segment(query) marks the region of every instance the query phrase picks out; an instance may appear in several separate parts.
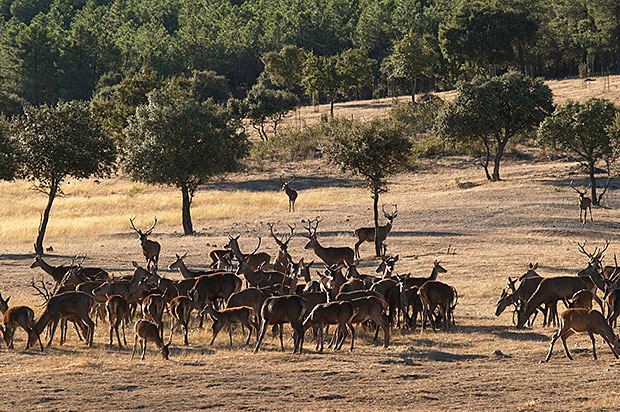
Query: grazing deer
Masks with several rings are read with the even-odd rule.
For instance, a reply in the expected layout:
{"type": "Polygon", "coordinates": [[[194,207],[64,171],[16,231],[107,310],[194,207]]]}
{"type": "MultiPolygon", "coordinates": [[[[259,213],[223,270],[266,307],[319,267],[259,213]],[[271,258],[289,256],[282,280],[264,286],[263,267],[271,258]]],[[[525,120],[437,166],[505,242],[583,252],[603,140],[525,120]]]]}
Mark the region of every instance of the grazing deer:
{"type": "Polygon", "coordinates": [[[124,323],[123,328],[122,326],[124,344],[127,345],[125,331],[125,327],[129,319],[129,310],[127,302],[121,295],[112,295],[107,300],[105,306],[110,326],[110,332],[109,345],[113,346],[113,331],[115,331],[119,348],[122,348],[118,329],[121,324],[124,323]]]}
{"type": "Polygon", "coordinates": [[[248,345],[251,337],[252,331],[254,329],[258,332],[258,326],[253,319],[254,315],[254,311],[252,307],[247,306],[228,308],[218,311],[210,305],[207,305],[203,310],[203,315],[206,313],[210,315],[214,322],[212,327],[213,335],[210,345],[213,345],[216,338],[219,333],[224,327],[228,326],[230,342],[230,348],[232,348],[232,325],[238,323],[248,328],[249,330],[247,339],[244,345],[248,345]]]}
{"type": "Polygon", "coordinates": [[[289,204],[288,209],[289,212],[295,212],[295,202],[299,193],[290,187],[290,184],[295,180],[296,176],[294,175],[289,181],[284,181],[281,175],[279,179],[282,186],[282,190],[284,190],[289,200],[289,204]]]}
{"type": "Polygon", "coordinates": [[[92,296],[81,292],[65,292],[50,297],[46,304],[44,311],[35,325],[35,330],[36,334],[40,334],[49,323],[53,322],[49,340],[46,347],[50,347],[59,321],[63,318],[67,318],[70,320],[78,320],[82,322],[86,325],[87,332],[85,338],[87,345],[92,347],[95,326],[89,315],[94,300],[92,296]]]}
{"type": "Polygon", "coordinates": [[[169,311],[173,319],[173,323],[171,326],[171,331],[169,339],[169,343],[171,342],[174,329],[179,324],[182,326],[184,334],[184,344],[189,346],[188,339],[188,326],[190,319],[191,312],[194,308],[194,304],[190,298],[186,296],[177,296],[170,301],[169,305],[169,311]]]}
{"type": "Polygon", "coordinates": [[[286,273],[289,267],[293,262],[291,255],[288,252],[288,245],[290,241],[294,236],[295,225],[288,225],[290,230],[290,234],[284,236],[281,240],[274,234],[273,229],[273,223],[267,223],[270,229],[270,233],[272,237],[275,241],[279,248],[278,256],[277,257],[273,264],[273,269],[282,273],[286,273]]]}
{"type": "Polygon", "coordinates": [[[561,277],[543,278],[535,292],[525,304],[518,312],[517,328],[522,328],[526,322],[541,304],[547,304],[550,312],[549,316],[553,319],[557,310],[557,302],[571,297],[577,292],[581,290],[588,290],[589,288],[582,278],[575,276],[559,276],[561,277]]]}
{"type": "Polygon", "coordinates": [[[336,341],[334,349],[339,351],[350,330],[352,338],[350,352],[354,349],[355,332],[352,324],[352,320],[356,313],[355,309],[351,303],[347,301],[335,301],[316,305],[302,324],[305,332],[311,327],[318,327],[319,337],[315,350],[317,349],[322,353],[324,348],[324,338],[323,334],[325,325],[337,325],[341,335],[336,341]]]}
{"type": "Polygon", "coordinates": [[[458,296],[455,288],[439,281],[427,281],[420,287],[418,292],[423,305],[422,318],[422,332],[425,331],[426,321],[428,319],[434,331],[436,331],[435,324],[432,317],[436,307],[439,311],[439,318],[442,323],[445,330],[449,330],[450,320],[452,317],[452,311],[456,303],[458,296]]]}
{"type": "Polygon", "coordinates": [[[295,295],[289,295],[285,296],[274,296],[270,297],[265,300],[261,309],[261,326],[256,346],[253,352],[256,353],[259,349],[267,329],[269,325],[279,325],[279,334],[282,352],[284,351],[283,338],[282,339],[283,328],[283,324],[289,323],[293,329],[293,334],[294,346],[293,353],[299,352],[301,354],[303,347],[303,337],[304,333],[302,316],[307,312],[309,303],[305,298],[295,295]]]}
{"type": "Polygon", "coordinates": [[[145,233],[135,227],[134,222],[135,218],[130,219],[131,226],[134,231],[138,233],[141,244],[142,250],[147,262],[147,270],[151,271],[151,265],[153,265],[156,271],[158,267],[158,262],[161,246],[158,242],[150,240],[147,237],[151,234],[155,227],[157,223],[157,218],[154,219],[154,222],[150,229],[148,229],[145,233]]]}
{"type": "Polygon", "coordinates": [[[591,221],[593,221],[591,206],[593,201],[589,198],[591,197],[586,196],[587,191],[590,187],[590,184],[583,192],[574,187],[572,179],[570,185],[579,195],[580,219],[580,223],[585,224],[587,220],[587,212],[589,209],[590,213],[591,221]],[[582,217],[583,214],[583,219],[582,217]]]}
{"type": "Polygon", "coordinates": [[[318,218],[312,220],[308,219],[303,221],[305,224],[305,228],[308,232],[308,234],[303,236],[308,238],[309,242],[303,248],[307,250],[312,249],[317,256],[328,266],[337,265],[345,261],[350,264],[354,264],[354,250],[348,247],[324,247],[320,245],[317,239],[316,233],[319,223],[323,220],[317,217],[318,218]]]}
{"type": "MultiPolygon", "coordinates": [[[[394,203],[394,210],[391,214],[385,211],[385,203],[382,207],[383,216],[388,220],[385,226],[378,226],[377,230],[379,236],[379,240],[382,246],[382,251],[381,255],[385,255],[386,252],[384,242],[386,239],[392,228],[393,222],[397,215],[397,205],[394,203]]],[[[355,244],[355,256],[358,260],[360,258],[359,247],[364,242],[375,242],[375,227],[363,227],[361,228],[355,229],[354,233],[358,240],[355,244]]]]}
{"type": "Polygon", "coordinates": [[[141,360],[145,359],[146,350],[148,341],[153,341],[160,350],[164,360],[168,360],[169,356],[169,349],[170,341],[168,344],[164,344],[160,335],[160,331],[157,325],[145,319],[141,319],[136,322],[134,329],[134,345],[131,357],[133,360],[138,341],[140,341],[141,351],[142,351],[141,360]]]}
{"type": "Polygon", "coordinates": [[[30,347],[33,341],[33,336],[36,336],[42,352],[44,349],[39,334],[36,332],[34,318],[35,315],[33,310],[26,306],[16,306],[9,309],[7,304],[10,298],[7,298],[5,302],[0,295],[0,300],[2,304],[0,308],[4,316],[4,329],[0,324],[0,332],[2,332],[4,340],[9,348],[9,349],[13,349],[14,345],[13,346],[14,335],[17,327],[21,327],[28,335],[26,350],[30,347]]]}
{"type": "Polygon", "coordinates": [[[255,253],[257,252],[261,242],[261,238],[258,236],[258,245],[253,252],[249,254],[245,254],[241,252],[238,242],[240,235],[235,236],[237,237],[229,236],[229,242],[225,247],[230,249],[233,254],[238,262],[245,261],[250,270],[255,271],[261,266],[268,267],[271,257],[269,254],[263,252],[259,253],[255,253]]]}
{"type": "Polygon", "coordinates": [[[566,356],[569,360],[573,360],[567,347],[566,343],[566,339],[574,333],[584,332],[588,333],[593,345],[593,359],[597,360],[595,345],[594,333],[601,335],[612,351],[616,358],[620,358],[620,342],[617,335],[613,331],[603,316],[599,311],[581,308],[572,308],[565,311],[561,314],[561,328],[553,335],[548,354],[543,362],[548,362],[552,354],[553,347],[558,338],[561,338],[566,356]]]}

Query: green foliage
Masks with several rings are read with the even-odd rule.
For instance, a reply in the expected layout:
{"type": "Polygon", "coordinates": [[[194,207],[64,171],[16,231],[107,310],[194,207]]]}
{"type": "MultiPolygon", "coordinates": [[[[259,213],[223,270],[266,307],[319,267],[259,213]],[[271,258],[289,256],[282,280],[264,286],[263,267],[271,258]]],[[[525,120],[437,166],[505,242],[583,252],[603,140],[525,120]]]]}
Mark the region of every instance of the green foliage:
{"type": "Polygon", "coordinates": [[[269,121],[273,124],[273,136],[277,135],[277,128],[279,123],[286,114],[297,106],[298,102],[296,95],[288,91],[269,88],[266,84],[259,82],[250,90],[244,102],[246,110],[246,114],[249,119],[252,126],[256,129],[263,140],[267,140],[268,136],[266,128],[266,122],[269,121]]]}
{"type": "Polygon", "coordinates": [[[0,180],[12,180],[17,175],[18,167],[17,157],[18,155],[16,146],[16,142],[12,138],[10,132],[10,125],[8,120],[2,115],[0,115],[0,180]]]}
{"type": "Polygon", "coordinates": [[[302,69],[304,58],[304,51],[293,45],[286,45],[278,52],[270,52],[264,55],[261,60],[265,66],[265,71],[269,76],[274,85],[281,87],[290,92],[295,92],[298,87],[300,87],[302,79],[302,69]]]}
{"type": "Polygon", "coordinates": [[[219,75],[213,71],[194,71],[191,78],[193,96],[198,102],[203,102],[210,98],[217,103],[223,103],[232,97],[228,81],[224,76],[219,75]]]}
{"type": "Polygon", "coordinates": [[[36,188],[46,193],[59,189],[62,182],[69,177],[78,179],[92,177],[106,177],[113,171],[116,159],[116,148],[112,141],[100,132],[100,128],[86,103],[72,101],[59,103],[54,106],[43,105],[38,107],[25,107],[23,117],[19,119],[14,129],[19,145],[21,175],[33,182],[36,188]]]}
{"type": "Polygon", "coordinates": [[[236,170],[239,165],[239,160],[247,153],[247,141],[245,135],[240,132],[240,120],[231,116],[229,111],[223,106],[208,101],[201,103],[195,100],[171,81],[163,87],[148,94],[148,102],[138,107],[134,116],[130,118],[129,125],[124,129],[125,137],[125,155],[123,167],[131,179],[149,184],[160,184],[176,186],[181,189],[183,197],[183,223],[185,235],[193,233],[189,208],[195,191],[199,185],[214,177],[236,170]]]}
{"type": "Polygon", "coordinates": [[[457,87],[457,95],[454,101],[446,104],[438,117],[434,130],[436,134],[450,142],[477,142],[484,147],[486,156],[482,161],[488,180],[499,180],[500,161],[507,143],[512,138],[535,128],[553,110],[551,90],[543,83],[542,79],[534,79],[513,71],[500,76],[491,78],[477,77],[471,82],[462,82],[457,87]],[[493,174],[489,173],[488,166],[492,150],[495,152],[493,174]]]}
{"type": "Polygon", "coordinates": [[[317,158],[321,156],[321,152],[320,148],[324,146],[326,142],[326,129],[329,127],[327,123],[320,123],[312,127],[306,128],[300,130],[295,128],[285,128],[277,135],[272,137],[266,141],[253,141],[251,147],[250,158],[259,162],[263,162],[267,159],[282,161],[294,161],[317,158]]]}
{"type": "Polygon", "coordinates": [[[328,132],[328,141],[324,150],[330,162],[339,167],[343,171],[348,171],[363,178],[366,186],[374,193],[379,193],[387,191],[387,179],[400,172],[407,170],[410,164],[410,158],[412,145],[408,138],[390,122],[378,119],[367,122],[352,120],[340,119],[336,121],[328,132]]]}
{"type": "MultiPolygon", "coordinates": [[[[438,57],[435,51],[434,46],[433,39],[428,35],[423,36],[411,31],[395,44],[393,53],[391,57],[393,70],[392,77],[405,78],[414,81],[423,76],[428,77],[432,76],[434,69],[438,62],[438,57]]],[[[415,92],[415,87],[413,87],[411,93],[413,98],[415,92]]]]}
{"type": "Polygon", "coordinates": [[[592,199],[596,205],[599,200],[596,195],[596,183],[594,177],[596,161],[603,160],[610,162],[617,154],[618,143],[614,136],[614,127],[620,112],[612,102],[602,99],[592,98],[582,102],[569,101],[558,106],[552,115],[548,117],[541,123],[537,133],[539,144],[545,147],[558,148],[576,155],[588,167],[592,186],[592,199]]]}
{"type": "Polygon", "coordinates": [[[377,63],[369,58],[363,49],[347,49],[337,56],[336,70],[341,83],[340,88],[341,93],[346,96],[352,98],[358,96],[361,90],[372,85],[373,75],[373,66],[377,63]]]}
{"type": "Polygon", "coordinates": [[[0,115],[3,115],[9,118],[13,116],[23,114],[23,108],[27,103],[17,95],[4,92],[0,91],[0,115]]]}

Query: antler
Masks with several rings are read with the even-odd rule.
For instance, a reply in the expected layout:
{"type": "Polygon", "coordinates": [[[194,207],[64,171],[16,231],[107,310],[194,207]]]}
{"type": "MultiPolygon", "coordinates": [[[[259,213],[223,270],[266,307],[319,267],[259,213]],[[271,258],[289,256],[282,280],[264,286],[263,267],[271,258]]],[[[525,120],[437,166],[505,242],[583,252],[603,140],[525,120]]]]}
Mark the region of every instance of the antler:
{"type": "Polygon", "coordinates": [[[388,219],[396,217],[397,213],[397,204],[391,204],[394,206],[394,210],[393,213],[389,213],[385,211],[385,208],[386,204],[383,204],[382,207],[382,211],[385,217],[388,219]]]}
{"type": "Polygon", "coordinates": [[[316,219],[312,219],[302,220],[304,224],[304,228],[308,231],[308,235],[304,235],[310,238],[314,236],[318,227],[319,223],[323,220],[318,217],[316,219]]]}
{"type": "MultiPolygon", "coordinates": [[[[585,254],[588,258],[592,259],[594,255],[594,253],[591,254],[586,251],[585,248],[587,241],[584,241],[582,245],[580,242],[577,242],[578,248],[581,253],[585,254]]],[[[596,253],[596,248],[595,251],[596,253]]]]}
{"type": "Polygon", "coordinates": [[[286,183],[288,184],[292,183],[296,178],[296,175],[295,174],[291,175],[294,176],[286,183]]]}
{"type": "Polygon", "coordinates": [[[270,234],[275,241],[281,249],[285,248],[287,246],[281,241],[280,241],[274,233],[273,230],[273,223],[267,222],[268,227],[269,225],[270,230],[270,234]]]}
{"type": "Polygon", "coordinates": [[[131,224],[132,229],[138,233],[141,234],[141,231],[135,227],[134,223],[135,217],[133,219],[131,218],[129,219],[131,224]]]}
{"type": "MultiPolygon", "coordinates": [[[[573,184],[573,182],[571,179],[570,186],[572,188],[581,196],[584,196],[587,190],[587,188],[582,192],[577,189],[573,184]]],[[[588,187],[589,189],[589,186],[588,187]]]]}
{"type": "Polygon", "coordinates": [[[154,222],[150,229],[148,229],[145,233],[145,235],[147,235],[151,234],[155,227],[157,223],[157,219],[158,218],[154,217],[154,222]]]}
{"type": "Polygon", "coordinates": [[[258,241],[258,243],[256,247],[253,252],[247,255],[246,254],[246,258],[250,258],[249,257],[254,255],[258,250],[260,248],[261,242],[262,241],[261,237],[257,235],[258,241]]]}
{"type": "Polygon", "coordinates": [[[605,246],[597,253],[596,258],[599,261],[603,259],[603,254],[607,249],[611,241],[609,238],[606,242],[605,246]]]}
{"type": "Polygon", "coordinates": [[[34,293],[34,296],[41,295],[44,299],[44,303],[40,305],[37,306],[41,307],[44,306],[52,296],[52,293],[48,290],[46,285],[45,284],[43,277],[42,276],[40,282],[42,287],[38,287],[35,283],[34,276],[31,282],[30,286],[35,289],[36,293],[34,293]]]}

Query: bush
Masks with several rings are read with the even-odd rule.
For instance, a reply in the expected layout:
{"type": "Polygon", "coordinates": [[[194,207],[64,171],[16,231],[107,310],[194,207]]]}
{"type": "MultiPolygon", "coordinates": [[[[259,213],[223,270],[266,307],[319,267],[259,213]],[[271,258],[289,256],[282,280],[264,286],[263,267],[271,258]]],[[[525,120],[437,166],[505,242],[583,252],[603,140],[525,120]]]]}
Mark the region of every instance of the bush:
{"type": "Polygon", "coordinates": [[[251,146],[250,157],[253,160],[262,160],[267,159],[289,161],[320,158],[322,155],[320,148],[326,140],[326,129],[330,127],[330,122],[323,124],[323,123],[301,130],[290,127],[282,130],[278,135],[272,137],[266,141],[253,141],[251,146]]]}

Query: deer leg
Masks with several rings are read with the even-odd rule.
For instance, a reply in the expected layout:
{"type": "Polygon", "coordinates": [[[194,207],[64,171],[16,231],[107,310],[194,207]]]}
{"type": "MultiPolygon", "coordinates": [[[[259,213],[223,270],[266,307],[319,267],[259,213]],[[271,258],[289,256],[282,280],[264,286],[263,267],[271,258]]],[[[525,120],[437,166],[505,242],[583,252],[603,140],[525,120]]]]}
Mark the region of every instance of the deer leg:
{"type": "Polygon", "coordinates": [[[573,360],[572,356],[571,356],[566,344],[566,339],[573,334],[572,330],[569,329],[569,330],[563,332],[561,336],[562,341],[566,356],[567,356],[569,360],[573,360]]]}
{"type": "Polygon", "coordinates": [[[591,221],[593,222],[592,211],[590,206],[589,208],[591,221]]]}
{"type": "Polygon", "coordinates": [[[284,351],[283,340],[283,324],[280,324],[279,327],[279,337],[281,345],[281,350],[284,351]]]}
{"type": "Polygon", "coordinates": [[[352,352],[354,348],[355,332],[351,319],[349,319],[346,324],[347,328],[348,327],[351,334],[351,344],[350,351],[352,352]]]}
{"type": "Polygon", "coordinates": [[[121,322],[118,318],[117,321],[115,323],[115,329],[117,340],[119,347],[119,348],[123,348],[122,347],[119,334],[119,327],[121,322]]]}
{"type": "Polygon", "coordinates": [[[257,339],[257,343],[255,348],[252,353],[256,353],[259,349],[261,343],[268,327],[268,322],[264,319],[262,320],[261,329],[257,339]]]}
{"type": "Polygon", "coordinates": [[[230,348],[231,350],[233,345],[232,336],[232,324],[229,324],[228,327],[229,336],[230,340],[230,348]]]}
{"type": "Polygon", "coordinates": [[[170,343],[172,342],[172,338],[174,330],[174,329],[177,325],[177,322],[175,318],[172,318],[171,321],[171,331],[169,337],[168,343],[170,343]]]}
{"type": "Polygon", "coordinates": [[[55,332],[58,325],[59,319],[54,319],[53,321],[52,328],[50,332],[50,336],[49,340],[47,344],[47,347],[50,347],[52,343],[55,332]]]}
{"type": "Polygon", "coordinates": [[[127,345],[125,329],[125,326],[122,321],[120,324],[121,329],[123,333],[123,341],[125,346],[127,345]]]}
{"type": "Polygon", "coordinates": [[[606,334],[601,334],[601,335],[612,351],[612,352],[616,358],[616,359],[620,358],[619,354],[616,351],[610,340],[604,335],[606,334]]]}
{"type": "Polygon", "coordinates": [[[324,327],[323,322],[320,322],[319,325],[319,344],[318,342],[320,348],[319,351],[321,353],[323,352],[324,346],[324,327]]]}
{"type": "Polygon", "coordinates": [[[216,323],[215,322],[212,328],[213,333],[212,340],[211,339],[210,345],[214,345],[213,344],[217,336],[222,328],[223,327],[216,323]]]}
{"type": "Polygon", "coordinates": [[[553,347],[555,343],[560,336],[563,330],[564,329],[560,329],[553,335],[548,353],[546,357],[542,362],[544,363],[548,362],[551,357],[553,349],[553,347]]]}
{"type": "Polygon", "coordinates": [[[142,361],[143,359],[144,361],[147,348],[147,339],[143,339],[143,349],[141,359],[142,361]]]}
{"type": "Polygon", "coordinates": [[[134,340],[134,344],[132,353],[131,358],[133,360],[135,354],[138,341],[138,336],[136,333],[134,340]]]}
{"type": "Polygon", "coordinates": [[[591,340],[593,348],[593,360],[597,360],[595,345],[595,339],[593,334],[591,330],[588,330],[587,332],[591,340]]]}
{"type": "Polygon", "coordinates": [[[184,338],[184,343],[187,347],[189,345],[188,340],[188,324],[186,321],[184,324],[183,322],[184,338]]]}
{"type": "Polygon", "coordinates": [[[247,339],[244,345],[245,346],[249,345],[250,340],[252,333],[253,328],[251,322],[250,324],[250,320],[249,320],[245,322],[244,323],[248,329],[248,334],[247,339]]]}

